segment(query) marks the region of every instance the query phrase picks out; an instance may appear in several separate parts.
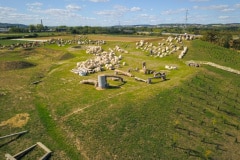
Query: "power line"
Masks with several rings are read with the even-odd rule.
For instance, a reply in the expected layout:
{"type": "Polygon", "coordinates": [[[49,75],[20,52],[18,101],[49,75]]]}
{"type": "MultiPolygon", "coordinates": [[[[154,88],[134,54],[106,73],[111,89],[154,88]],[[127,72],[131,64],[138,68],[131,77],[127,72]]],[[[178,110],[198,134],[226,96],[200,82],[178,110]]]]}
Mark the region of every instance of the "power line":
{"type": "Polygon", "coordinates": [[[186,9],[185,22],[185,27],[187,27],[188,17],[188,9],[186,9]]]}

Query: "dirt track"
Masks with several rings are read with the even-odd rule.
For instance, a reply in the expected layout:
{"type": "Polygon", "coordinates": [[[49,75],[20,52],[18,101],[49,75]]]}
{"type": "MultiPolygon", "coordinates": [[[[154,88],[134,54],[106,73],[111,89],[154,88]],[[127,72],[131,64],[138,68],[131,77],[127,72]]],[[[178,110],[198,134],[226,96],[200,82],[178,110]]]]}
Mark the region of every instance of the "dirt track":
{"type": "Polygon", "coordinates": [[[233,69],[229,67],[224,66],[216,64],[216,63],[204,61],[196,61],[196,63],[208,65],[218,68],[223,70],[237,74],[239,74],[240,76],[240,70],[233,69]]]}
{"type": "Polygon", "coordinates": [[[104,35],[88,35],[88,38],[95,40],[103,39],[103,40],[107,41],[128,42],[136,42],[141,40],[152,41],[157,40],[161,40],[162,38],[145,37],[139,36],[140,37],[136,36],[120,36],[104,35]]]}

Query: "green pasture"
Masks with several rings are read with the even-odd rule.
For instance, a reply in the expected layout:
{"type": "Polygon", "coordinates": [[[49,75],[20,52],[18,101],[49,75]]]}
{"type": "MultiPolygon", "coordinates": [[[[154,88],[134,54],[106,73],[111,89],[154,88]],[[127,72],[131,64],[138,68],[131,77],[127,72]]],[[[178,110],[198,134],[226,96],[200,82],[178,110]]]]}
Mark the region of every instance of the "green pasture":
{"type": "Polygon", "coordinates": [[[235,50],[231,50],[215,45],[211,44],[207,42],[204,42],[200,40],[197,40],[192,43],[191,42],[191,47],[188,51],[192,54],[188,54],[186,57],[186,59],[192,60],[205,61],[209,61],[222,65],[234,68],[235,69],[239,69],[240,67],[240,65],[239,52],[233,51],[235,50]]]}
{"type": "Polygon", "coordinates": [[[44,32],[41,32],[37,33],[0,33],[0,47],[6,45],[10,45],[18,43],[24,43],[29,41],[17,40],[11,40],[14,39],[31,38],[37,39],[35,38],[40,38],[45,37],[43,38],[49,37],[53,37],[66,36],[66,33],[62,32],[64,33],[60,33],[44,32]]]}
{"type": "MultiPolygon", "coordinates": [[[[102,47],[107,50],[118,45],[130,53],[121,53],[123,58],[122,62],[126,62],[126,66],[121,66],[120,70],[126,71],[130,69],[140,68],[144,60],[150,69],[167,73],[167,82],[160,79],[154,79],[152,85],[136,81],[131,77],[122,76],[125,82],[124,84],[108,79],[111,89],[97,90],[91,85],[85,85],[78,83],[85,79],[97,79],[98,74],[104,74],[115,75],[113,70],[92,74],[84,77],[74,74],[70,70],[76,67],[76,63],[94,57],[85,53],[84,46],[75,50],[69,45],[62,47],[55,45],[48,45],[28,50],[20,49],[11,51],[7,50],[0,50],[0,66],[9,61],[21,61],[28,62],[35,65],[24,69],[0,70],[0,107],[1,111],[0,122],[0,136],[24,130],[30,131],[19,137],[0,140],[0,158],[7,152],[13,155],[39,141],[51,149],[53,153],[50,159],[164,159],[237,159],[240,155],[239,151],[240,143],[239,121],[240,109],[240,83],[238,75],[204,65],[198,68],[190,67],[185,64],[187,60],[209,61],[236,69],[240,68],[240,53],[218,47],[198,40],[184,42],[189,48],[188,54],[180,61],[177,53],[163,58],[149,56],[149,53],[137,50],[135,45],[136,41],[129,42],[110,40],[102,47]],[[16,128],[11,125],[1,125],[5,121],[20,113],[28,113],[30,118],[25,125],[16,128]],[[177,70],[166,70],[165,65],[177,65],[177,70]]],[[[32,152],[23,159],[38,157],[43,153],[39,152],[32,152]]],[[[136,72],[132,72],[135,76],[146,79],[152,76],[136,72]]],[[[156,36],[151,42],[157,44],[156,36]]]]}
{"type": "Polygon", "coordinates": [[[0,40],[0,46],[11,45],[18,43],[24,43],[27,41],[13,40],[0,40]]]}

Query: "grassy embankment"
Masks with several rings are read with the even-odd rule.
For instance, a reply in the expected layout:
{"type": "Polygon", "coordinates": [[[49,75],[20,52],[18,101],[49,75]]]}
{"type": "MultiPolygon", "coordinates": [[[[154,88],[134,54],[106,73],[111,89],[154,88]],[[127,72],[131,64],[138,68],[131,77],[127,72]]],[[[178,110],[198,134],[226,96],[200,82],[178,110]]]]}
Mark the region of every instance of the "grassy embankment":
{"type": "Polygon", "coordinates": [[[45,39],[49,39],[49,37],[54,37],[52,36],[57,37],[65,36],[68,35],[64,32],[55,33],[49,32],[43,32],[39,33],[0,33],[0,46],[16,44],[17,43],[24,43],[29,41],[17,40],[12,40],[15,39],[25,39],[23,38],[30,39],[28,38],[40,39],[44,38],[45,39]]]}
{"type": "MultiPolygon", "coordinates": [[[[141,82],[136,82],[133,78],[123,77],[126,83],[120,87],[102,91],[98,91],[92,86],[78,84],[81,79],[97,79],[97,73],[86,77],[80,77],[70,72],[77,62],[90,58],[92,55],[87,55],[81,50],[69,50],[69,46],[62,47],[48,46],[27,51],[21,50],[15,51],[1,52],[1,61],[8,60],[24,60],[37,64],[35,67],[19,70],[1,71],[1,98],[0,106],[2,110],[1,122],[18,113],[27,113],[31,116],[29,122],[21,128],[13,127],[9,125],[1,127],[2,135],[25,129],[29,130],[29,133],[9,143],[2,145],[1,157],[6,151],[13,153],[37,141],[41,141],[54,151],[53,159],[79,159],[83,158],[98,159],[187,159],[195,159],[199,157],[203,159],[224,159],[229,158],[234,159],[239,156],[238,150],[240,138],[238,122],[239,114],[239,95],[240,91],[239,76],[237,75],[206,66],[199,68],[189,68],[183,62],[190,59],[212,61],[219,64],[239,68],[239,55],[234,52],[226,50],[221,54],[218,53],[224,49],[199,41],[187,43],[190,49],[184,60],[178,60],[176,54],[162,59],[147,56],[139,50],[135,50],[135,42],[124,42],[110,41],[103,47],[107,49],[119,45],[130,52],[123,55],[123,59],[128,65],[120,69],[125,71],[129,68],[141,67],[142,60],[147,62],[147,67],[154,70],[163,71],[166,64],[178,65],[179,69],[167,72],[168,81],[154,80],[154,84],[149,85],[141,82]],[[70,59],[61,58],[69,54],[74,56],[70,59]],[[31,85],[31,83],[39,80],[43,81],[36,85],[31,85]]],[[[132,73],[139,77],[146,78],[150,76],[137,73],[132,73]]],[[[120,85],[119,83],[109,80],[110,85],[120,85]]],[[[107,71],[108,74],[113,74],[113,71],[107,71]]]]}

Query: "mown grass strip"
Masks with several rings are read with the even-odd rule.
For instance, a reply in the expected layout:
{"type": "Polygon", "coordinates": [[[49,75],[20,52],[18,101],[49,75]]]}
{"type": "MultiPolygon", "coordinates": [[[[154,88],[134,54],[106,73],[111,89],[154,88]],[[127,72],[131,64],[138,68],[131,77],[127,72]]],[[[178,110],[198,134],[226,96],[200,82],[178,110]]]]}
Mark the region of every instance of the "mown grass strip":
{"type": "MultiPolygon", "coordinates": [[[[40,119],[45,128],[47,133],[55,142],[54,144],[48,144],[48,145],[66,152],[65,153],[69,156],[68,157],[73,160],[76,159],[83,159],[80,153],[79,153],[75,150],[74,146],[68,144],[67,142],[68,142],[67,138],[63,136],[61,129],[57,127],[56,123],[54,121],[51,117],[49,112],[43,103],[42,103],[38,100],[35,101],[36,108],[39,114],[40,119]]],[[[54,152],[54,149],[53,150],[54,152]]]]}
{"type": "Polygon", "coordinates": [[[216,63],[220,65],[227,66],[232,68],[237,69],[240,67],[240,64],[239,53],[236,51],[228,49],[206,42],[199,40],[194,40],[193,42],[192,40],[191,46],[189,50],[189,52],[186,56],[185,59],[189,60],[191,59],[201,61],[210,61],[214,63],[216,63]]]}

